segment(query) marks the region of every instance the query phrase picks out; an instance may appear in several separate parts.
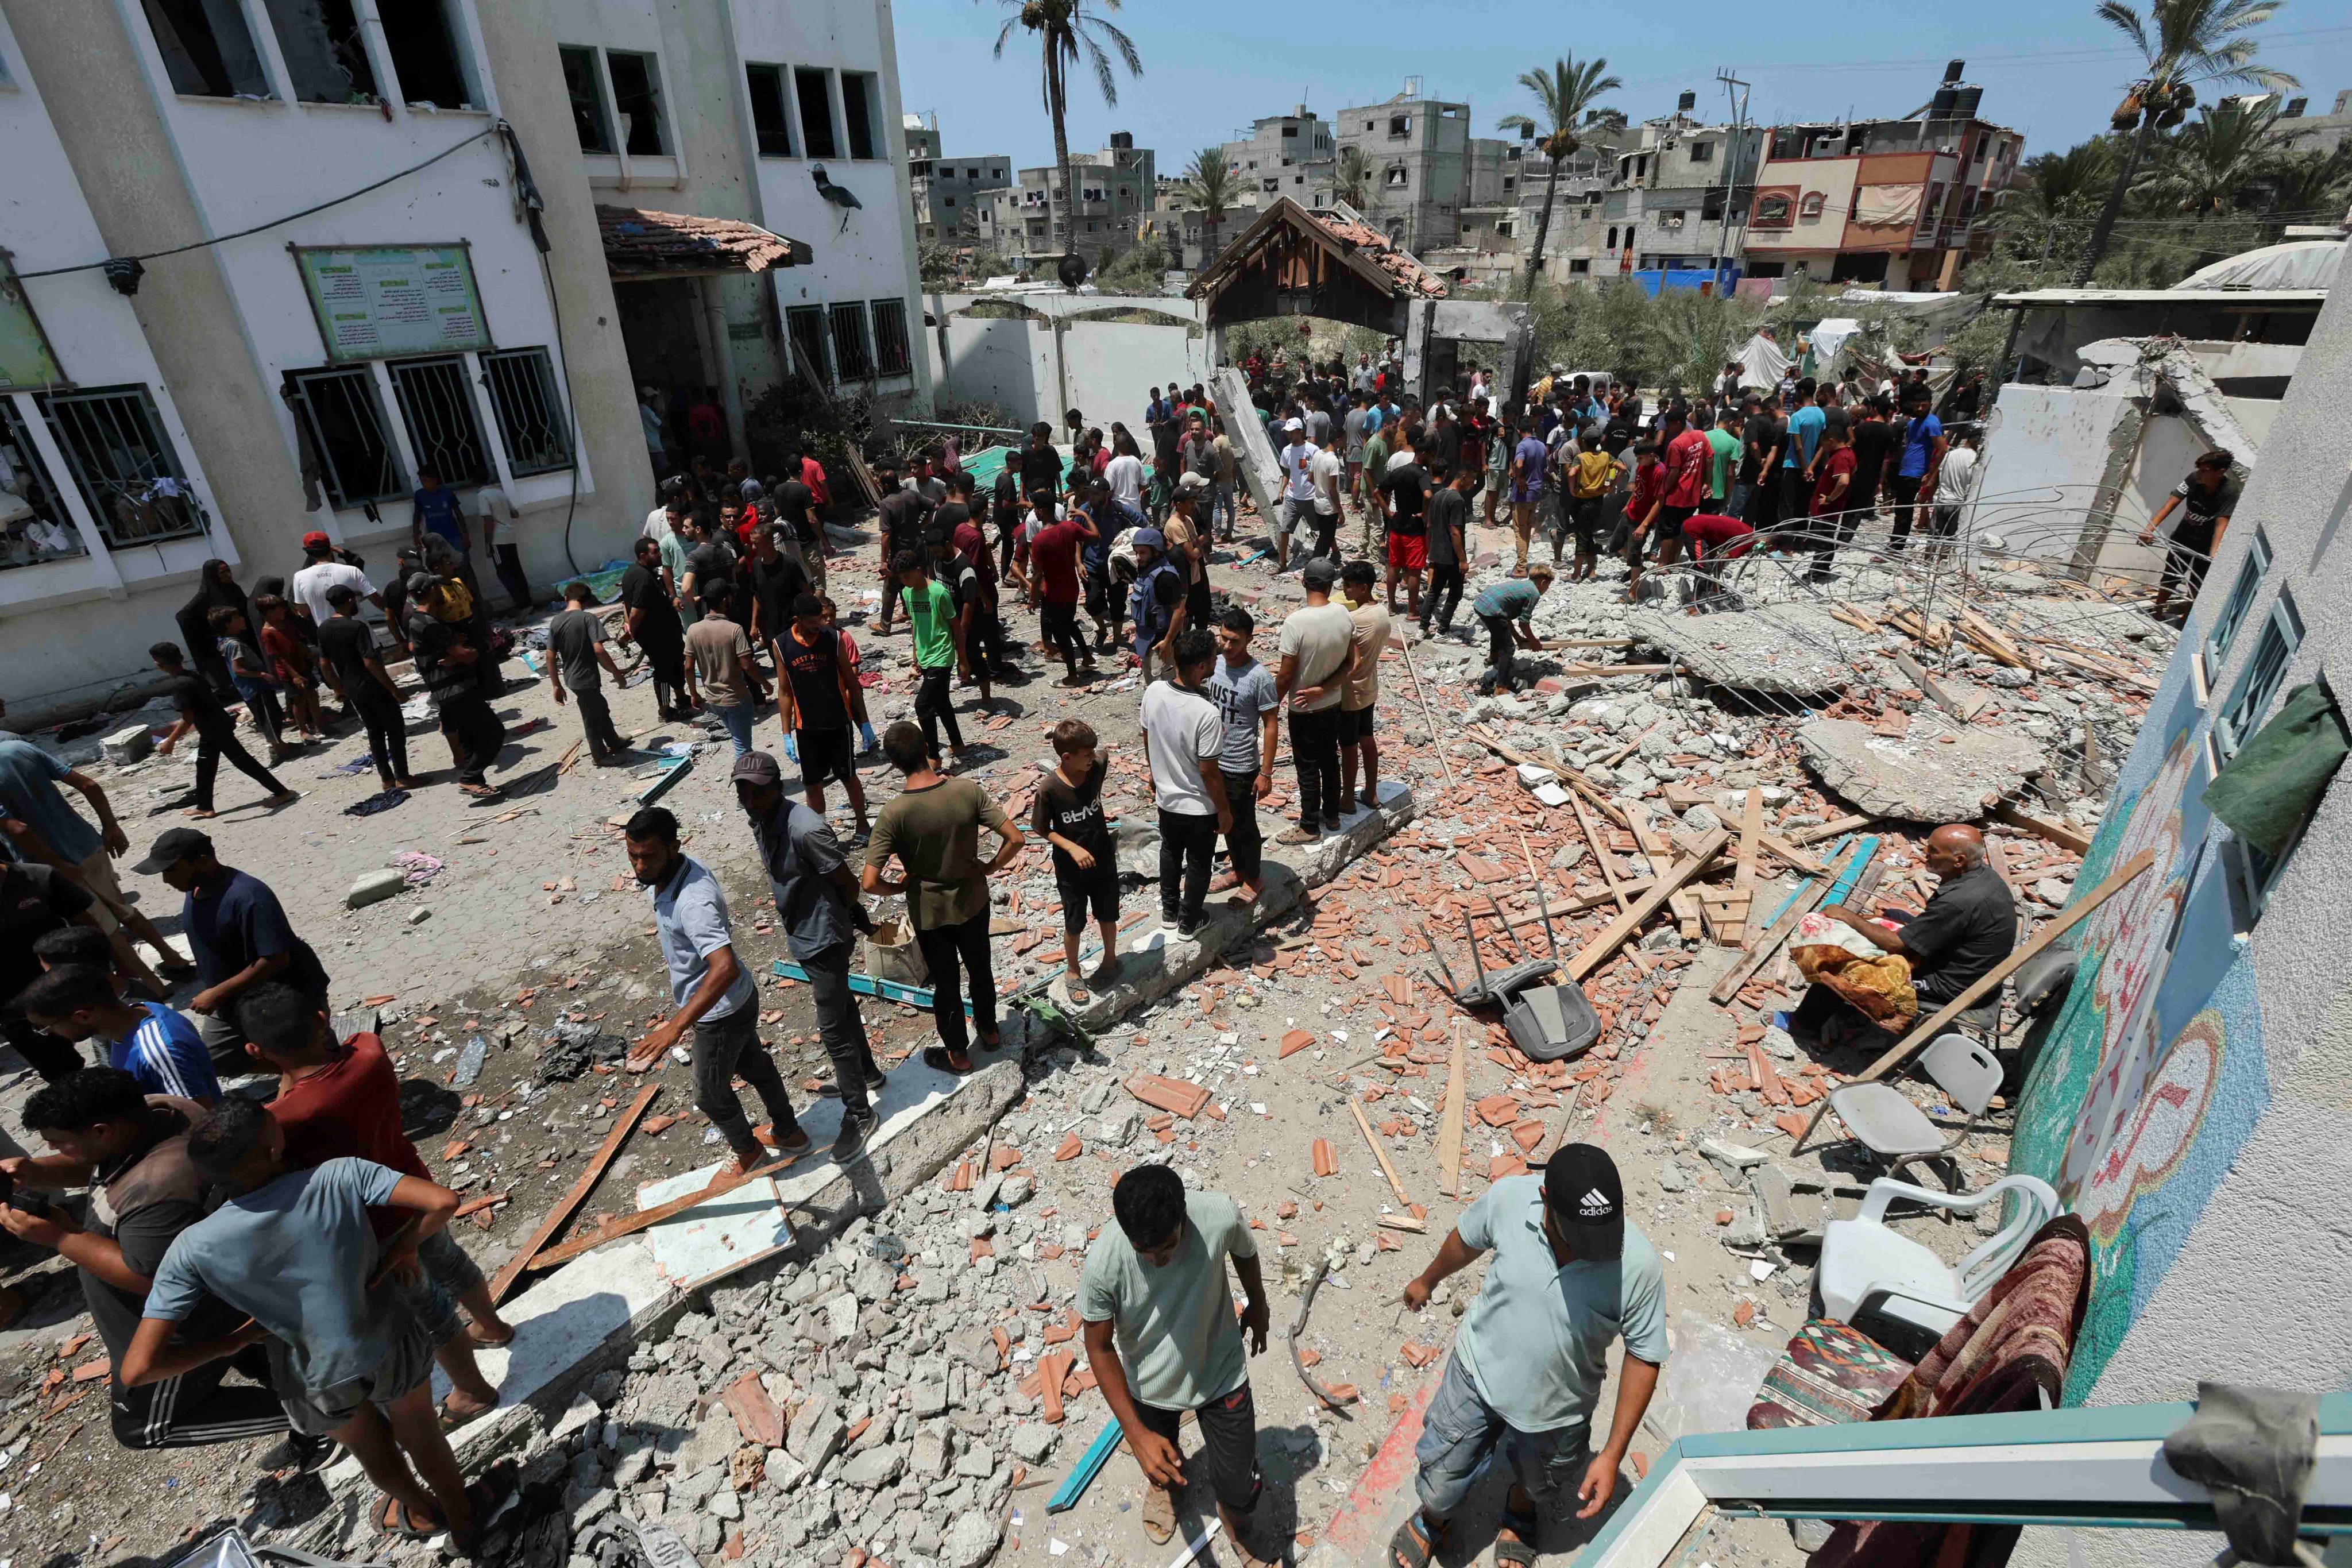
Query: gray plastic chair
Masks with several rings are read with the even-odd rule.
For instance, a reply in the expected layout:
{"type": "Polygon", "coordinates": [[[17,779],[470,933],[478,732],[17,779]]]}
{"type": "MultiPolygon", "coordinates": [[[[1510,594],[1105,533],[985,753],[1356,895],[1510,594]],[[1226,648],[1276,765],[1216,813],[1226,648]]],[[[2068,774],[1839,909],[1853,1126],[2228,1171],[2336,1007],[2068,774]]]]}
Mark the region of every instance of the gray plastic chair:
{"type": "Polygon", "coordinates": [[[1843,1085],[1828,1095],[1829,1106],[1853,1139],[1889,1163],[1889,1175],[1899,1175],[1906,1165],[1943,1159],[1969,1135],[2000,1088],[2004,1070],[1990,1047],[1976,1039],[1956,1033],[1938,1037],[1922,1054],[1918,1066],[1968,1116],[1961,1129],[1948,1138],[1901,1090],[1884,1081],[1843,1085]]]}

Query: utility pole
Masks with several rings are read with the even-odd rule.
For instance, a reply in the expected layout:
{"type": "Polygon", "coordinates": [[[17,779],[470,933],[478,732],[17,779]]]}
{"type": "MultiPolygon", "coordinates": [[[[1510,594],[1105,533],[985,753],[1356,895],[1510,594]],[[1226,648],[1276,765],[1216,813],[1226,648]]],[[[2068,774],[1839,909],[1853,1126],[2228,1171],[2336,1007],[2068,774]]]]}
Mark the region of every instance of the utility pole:
{"type": "Polygon", "coordinates": [[[1736,191],[1738,165],[1745,151],[1745,133],[1749,84],[1737,78],[1728,68],[1719,68],[1716,75],[1718,81],[1724,84],[1734,110],[1734,126],[1727,152],[1724,200],[1719,216],[1718,242],[1714,258],[1713,276],[1718,295],[1723,289],[1723,270],[1728,246],[1728,232],[1736,191]]]}

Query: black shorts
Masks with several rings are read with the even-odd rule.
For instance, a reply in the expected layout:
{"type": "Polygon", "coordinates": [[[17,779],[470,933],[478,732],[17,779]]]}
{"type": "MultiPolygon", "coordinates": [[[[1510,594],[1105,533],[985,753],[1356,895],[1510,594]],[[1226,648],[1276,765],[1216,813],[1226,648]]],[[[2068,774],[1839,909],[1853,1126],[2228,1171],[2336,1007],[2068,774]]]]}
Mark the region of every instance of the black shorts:
{"type": "Polygon", "coordinates": [[[1097,921],[1116,921],[1118,913],[1119,889],[1115,855],[1098,851],[1095,868],[1088,872],[1056,865],[1055,879],[1063,908],[1066,931],[1074,933],[1085,929],[1089,911],[1097,921]]]}
{"type": "Polygon", "coordinates": [[[1376,704],[1369,703],[1361,709],[1341,711],[1339,716],[1338,739],[1341,745],[1354,745],[1373,735],[1376,704]]]}
{"type": "MultiPolygon", "coordinates": [[[[1236,1513],[1248,1513],[1257,1500],[1263,1484],[1257,1463],[1254,1400],[1250,1385],[1245,1382],[1234,1392],[1207,1401],[1194,1412],[1203,1443],[1202,1460],[1218,1503],[1236,1513]]],[[[1181,1411],[1156,1406],[1136,1400],[1137,1415],[1146,1428],[1181,1449],[1180,1436],[1181,1411]]]]}
{"type": "Polygon", "coordinates": [[[846,786],[854,779],[854,754],[849,726],[817,730],[798,730],[794,731],[803,787],[814,787],[835,779],[846,786]]]}

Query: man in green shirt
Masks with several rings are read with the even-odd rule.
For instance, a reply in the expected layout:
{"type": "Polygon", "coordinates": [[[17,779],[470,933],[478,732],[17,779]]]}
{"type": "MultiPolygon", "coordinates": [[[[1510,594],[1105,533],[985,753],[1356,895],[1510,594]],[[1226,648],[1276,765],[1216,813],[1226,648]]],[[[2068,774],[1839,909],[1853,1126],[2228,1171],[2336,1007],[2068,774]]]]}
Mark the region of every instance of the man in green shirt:
{"type": "Polygon", "coordinates": [[[930,974],[935,1023],[942,1043],[923,1051],[926,1064],[959,1075],[971,1072],[962,994],[963,971],[969,971],[974,1027],[983,1047],[993,1051],[998,1046],[997,1000],[990,944],[988,877],[1012,861],[1023,848],[1024,836],[976,780],[945,778],[936,770],[936,753],[914,723],[900,720],[884,731],[882,750],[905,776],[904,791],[882,808],[872,827],[860,881],[866,894],[904,893],[910,923],[930,974]],[[1001,839],[995,856],[984,864],[978,856],[978,832],[984,826],[1001,839]],[[902,868],[898,879],[887,879],[883,871],[895,856],[902,868]]]}
{"type": "Polygon", "coordinates": [[[1187,1484],[1179,1438],[1182,1413],[1194,1412],[1203,1441],[1202,1463],[1229,1541],[1244,1568],[1263,1568],[1264,1561],[1247,1544],[1247,1529],[1262,1488],[1247,1356],[1265,1350],[1270,1315],[1254,1240],[1234,1200],[1219,1193],[1188,1192],[1174,1170],[1148,1163],[1128,1171],[1111,1194],[1117,1226],[1106,1228],[1089,1248],[1080,1284],[1080,1312],[1090,1368],[1147,1480],[1140,1522],[1152,1542],[1168,1542],[1175,1527],[1175,1489],[1187,1484]],[[1226,1277],[1228,1257],[1245,1293],[1245,1305],[1237,1324],[1226,1277]]]}
{"type": "Polygon", "coordinates": [[[1510,1177],[1491,1185],[1461,1216],[1429,1266],[1404,1289],[1403,1305],[1418,1313],[1437,1284],[1490,1250],[1493,1255],[1425,1415],[1415,1453],[1420,1509],[1392,1536],[1389,1559],[1395,1568],[1424,1568],[1475,1479],[1497,1447],[1513,1478],[1494,1552],[1497,1564],[1534,1564],[1539,1507],[1567,1490],[1582,1503],[1576,1518],[1591,1520],[1605,1508],[1668,1353],[1662,1264],[1647,1238],[1625,1218],[1622,1182],[1612,1158],[1595,1144],[1564,1146],[1537,1174],[1510,1177]],[[1605,1375],[1608,1345],[1622,1337],[1624,1350],[1608,1440],[1588,1461],[1591,1418],[1605,1375]]]}
{"type": "Polygon", "coordinates": [[[951,705],[950,678],[960,661],[959,640],[961,633],[953,595],[932,576],[929,561],[915,550],[902,550],[891,560],[892,570],[901,587],[901,599],[912,631],[916,663],[920,673],[915,710],[932,768],[940,764],[938,729],[944,723],[953,760],[960,764],[967,752],[951,705]]]}
{"type": "Polygon", "coordinates": [[[1714,426],[1706,432],[1711,459],[1708,470],[1708,500],[1704,510],[1719,514],[1725,512],[1730,482],[1735,477],[1742,450],[1740,413],[1736,406],[1727,404],[1717,414],[1714,426]]]}
{"type": "Polygon", "coordinates": [[[1526,577],[1507,580],[1486,588],[1474,599],[1474,612],[1488,634],[1488,668],[1478,679],[1477,687],[1483,693],[1510,689],[1514,647],[1540,651],[1543,644],[1532,627],[1531,617],[1541,596],[1556,575],[1551,568],[1538,562],[1529,567],[1526,577]]]}

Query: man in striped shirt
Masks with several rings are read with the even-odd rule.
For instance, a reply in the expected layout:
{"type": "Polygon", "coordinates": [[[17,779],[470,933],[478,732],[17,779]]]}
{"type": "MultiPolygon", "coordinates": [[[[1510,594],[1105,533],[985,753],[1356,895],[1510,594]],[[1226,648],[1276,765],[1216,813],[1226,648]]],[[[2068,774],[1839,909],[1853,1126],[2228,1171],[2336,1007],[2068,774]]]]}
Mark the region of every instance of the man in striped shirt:
{"type": "Polygon", "coordinates": [[[156,1003],[123,1000],[104,971],[91,965],[68,963],[47,971],[18,995],[16,1005],[36,1026],[66,1041],[104,1040],[110,1066],[130,1074],[144,1092],[174,1096],[211,1107],[221,1093],[210,1055],[196,1029],[176,1011],[156,1003]]]}

